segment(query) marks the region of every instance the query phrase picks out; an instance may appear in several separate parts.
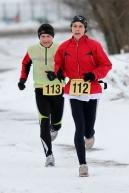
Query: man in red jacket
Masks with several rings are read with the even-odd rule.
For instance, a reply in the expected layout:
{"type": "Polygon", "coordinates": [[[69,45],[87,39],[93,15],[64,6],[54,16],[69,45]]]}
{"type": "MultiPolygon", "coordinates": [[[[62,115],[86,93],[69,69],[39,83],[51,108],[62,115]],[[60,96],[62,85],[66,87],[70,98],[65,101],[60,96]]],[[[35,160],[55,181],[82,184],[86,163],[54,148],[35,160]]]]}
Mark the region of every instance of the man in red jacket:
{"type": "Polygon", "coordinates": [[[79,169],[79,176],[88,176],[88,167],[86,162],[85,153],[85,148],[87,149],[92,147],[94,143],[94,133],[95,135],[94,126],[96,117],[96,113],[97,103],[102,93],[102,89],[99,80],[106,77],[107,73],[111,70],[112,65],[102,47],[98,42],[90,38],[85,34],[87,30],[87,21],[85,17],[79,15],[74,17],[71,23],[71,29],[73,36],[69,39],[61,44],[58,49],[55,56],[55,74],[61,69],[64,76],[70,78],[64,89],[64,97],[70,99],[71,108],[72,110],[72,114],[76,127],[74,140],[78,158],[80,166],[79,169]]]}

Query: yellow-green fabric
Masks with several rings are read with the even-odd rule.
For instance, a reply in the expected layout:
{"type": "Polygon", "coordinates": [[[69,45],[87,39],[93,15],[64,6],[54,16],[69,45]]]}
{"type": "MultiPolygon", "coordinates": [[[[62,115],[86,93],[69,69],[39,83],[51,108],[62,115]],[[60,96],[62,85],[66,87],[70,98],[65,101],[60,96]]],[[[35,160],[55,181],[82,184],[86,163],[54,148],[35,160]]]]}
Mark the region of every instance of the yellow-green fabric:
{"type": "Polygon", "coordinates": [[[49,79],[47,77],[47,73],[44,71],[54,71],[54,56],[57,49],[57,44],[54,44],[54,42],[50,48],[46,48],[41,45],[39,43],[37,44],[32,46],[28,49],[28,53],[32,61],[33,67],[33,73],[34,87],[36,88],[40,88],[45,84],[53,84],[59,83],[59,80],[57,78],[53,81],[49,81],[49,79]]]}

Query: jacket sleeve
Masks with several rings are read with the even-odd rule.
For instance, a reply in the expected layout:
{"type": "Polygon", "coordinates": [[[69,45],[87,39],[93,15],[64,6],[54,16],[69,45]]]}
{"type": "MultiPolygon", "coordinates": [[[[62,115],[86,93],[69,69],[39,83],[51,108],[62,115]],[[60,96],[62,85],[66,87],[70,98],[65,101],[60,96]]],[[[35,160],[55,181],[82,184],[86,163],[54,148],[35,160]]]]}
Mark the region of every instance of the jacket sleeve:
{"type": "Polygon", "coordinates": [[[22,61],[22,65],[20,79],[27,81],[25,80],[27,80],[30,69],[32,62],[32,61],[28,53],[29,52],[27,52],[22,61]]]}
{"type": "Polygon", "coordinates": [[[55,62],[54,71],[56,75],[57,73],[60,69],[63,71],[64,57],[64,55],[63,50],[61,46],[60,45],[56,52],[54,59],[55,62]]]}
{"type": "Polygon", "coordinates": [[[95,75],[96,79],[100,79],[104,78],[111,69],[112,67],[112,65],[108,57],[104,51],[102,47],[98,42],[96,48],[96,49],[94,53],[95,60],[96,66],[96,67],[93,71],[93,72],[95,75]]]}

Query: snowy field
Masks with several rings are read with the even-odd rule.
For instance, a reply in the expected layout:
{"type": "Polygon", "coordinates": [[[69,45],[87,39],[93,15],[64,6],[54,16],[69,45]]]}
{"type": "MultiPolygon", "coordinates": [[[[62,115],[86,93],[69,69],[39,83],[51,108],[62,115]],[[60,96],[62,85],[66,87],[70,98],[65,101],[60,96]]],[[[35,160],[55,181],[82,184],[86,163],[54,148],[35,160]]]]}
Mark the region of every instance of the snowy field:
{"type": "MultiPolygon", "coordinates": [[[[23,56],[26,51],[27,47],[37,41],[36,37],[19,37],[15,38],[4,38],[0,39],[0,122],[0,193],[83,193],[129,193],[129,125],[128,121],[129,113],[129,91],[128,87],[129,73],[128,60],[129,62],[129,54],[112,56],[110,57],[113,63],[113,69],[107,80],[109,83],[108,88],[105,92],[103,97],[98,106],[97,119],[95,127],[96,132],[94,148],[86,153],[90,176],[87,178],[78,178],[78,163],[73,141],[74,131],[74,124],[72,119],[68,101],[65,104],[65,110],[63,120],[63,127],[59,134],[57,139],[53,144],[53,149],[56,162],[56,166],[53,168],[45,168],[44,163],[45,159],[44,154],[40,140],[39,133],[38,117],[36,108],[32,82],[32,76],[31,72],[24,91],[19,91],[17,87],[20,71],[20,63],[23,56]]],[[[60,41],[68,37],[68,33],[62,37],[61,35],[56,35],[56,40],[60,41]]]]}

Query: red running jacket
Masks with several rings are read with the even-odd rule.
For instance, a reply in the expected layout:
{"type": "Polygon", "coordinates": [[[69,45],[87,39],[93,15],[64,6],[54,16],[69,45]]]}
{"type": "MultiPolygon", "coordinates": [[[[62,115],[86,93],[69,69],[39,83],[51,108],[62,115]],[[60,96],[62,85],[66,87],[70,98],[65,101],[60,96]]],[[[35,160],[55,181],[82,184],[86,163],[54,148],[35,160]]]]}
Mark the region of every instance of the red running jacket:
{"type": "Polygon", "coordinates": [[[55,58],[55,74],[61,68],[64,75],[64,76],[69,78],[70,79],[68,83],[66,84],[64,89],[64,93],[69,93],[70,83],[71,79],[74,79],[83,78],[84,74],[84,73],[91,72],[95,74],[96,80],[91,82],[91,87],[90,94],[101,93],[102,89],[100,84],[97,80],[104,78],[112,67],[112,65],[101,45],[96,41],[92,39],[88,38],[88,36],[84,35],[84,36],[80,38],[78,42],[72,37],[72,38],[62,43],[59,47],[56,53],[55,58]]]}

